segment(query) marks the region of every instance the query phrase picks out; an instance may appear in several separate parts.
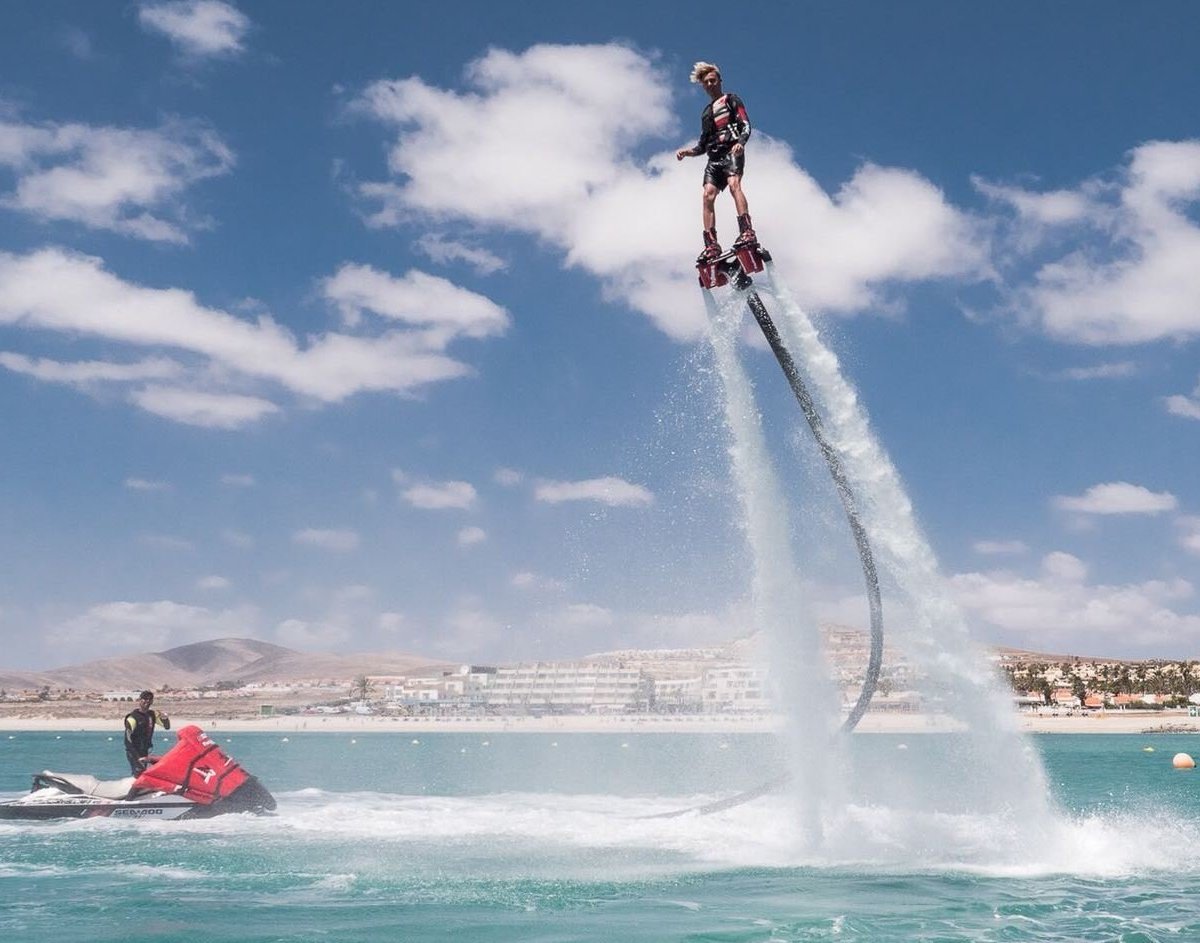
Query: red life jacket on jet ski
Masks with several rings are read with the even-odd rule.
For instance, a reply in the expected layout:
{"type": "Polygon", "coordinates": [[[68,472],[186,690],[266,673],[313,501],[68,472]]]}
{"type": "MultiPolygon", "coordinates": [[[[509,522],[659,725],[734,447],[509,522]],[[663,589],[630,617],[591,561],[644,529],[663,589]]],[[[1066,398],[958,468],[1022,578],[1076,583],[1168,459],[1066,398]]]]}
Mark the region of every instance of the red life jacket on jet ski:
{"type": "Polygon", "coordinates": [[[209,805],[230,795],[247,781],[250,776],[205,733],[198,727],[189,724],[178,731],[178,742],[159,759],[147,768],[134,782],[132,793],[140,791],[159,791],[179,794],[202,805],[209,805]]]}

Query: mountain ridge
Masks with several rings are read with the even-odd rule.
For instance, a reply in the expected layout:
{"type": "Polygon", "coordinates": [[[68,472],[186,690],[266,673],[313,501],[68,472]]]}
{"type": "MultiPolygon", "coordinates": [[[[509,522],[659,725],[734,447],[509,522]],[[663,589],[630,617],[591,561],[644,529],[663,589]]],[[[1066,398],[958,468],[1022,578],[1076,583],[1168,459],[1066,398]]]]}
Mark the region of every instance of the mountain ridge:
{"type": "Polygon", "coordinates": [[[161,651],[110,657],[43,671],[0,670],[0,689],[68,689],[90,691],[153,688],[192,688],[226,682],[281,682],[314,679],[346,679],[361,675],[402,675],[428,668],[450,666],[448,662],[404,652],[338,654],[301,652],[257,639],[229,637],[193,643],[161,651]]]}

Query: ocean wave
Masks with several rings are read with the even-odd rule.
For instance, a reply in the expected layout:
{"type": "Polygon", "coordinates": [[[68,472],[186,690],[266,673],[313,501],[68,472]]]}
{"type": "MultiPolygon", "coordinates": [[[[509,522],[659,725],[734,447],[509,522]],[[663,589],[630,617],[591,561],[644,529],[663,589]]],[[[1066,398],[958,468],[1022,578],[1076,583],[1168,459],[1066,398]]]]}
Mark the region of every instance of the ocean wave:
{"type": "MultiPolygon", "coordinates": [[[[1200,823],[1169,807],[1071,813],[1053,810],[1041,821],[1026,821],[1009,809],[948,813],[880,803],[827,803],[810,822],[796,812],[794,797],[777,793],[713,815],[687,814],[672,818],[654,818],[660,813],[703,804],[717,797],[621,797],[604,794],[504,793],[468,797],[422,796],[363,791],[343,793],[307,788],[279,794],[277,815],[227,815],[211,819],[157,823],[102,820],[4,823],[4,832],[15,840],[80,841],[99,856],[116,841],[135,849],[147,838],[163,849],[202,842],[261,850],[270,862],[311,854],[328,861],[361,860],[356,849],[371,848],[386,868],[407,860],[415,870],[443,868],[452,873],[498,873],[525,863],[550,862],[570,875],[573,859],[589,874],[600,861],[622,873],[754,868],[843,869],[877,872],[960,871],[1010,878],[1060,874],[1106,879],[1155,871],[1200,872],[1193,850],[1200,841],[1200,823]]],[[[205,875],[185,865],[150,866],[134,862],[105,867],[128,876],[188,881],[205,875]]],[[[334,868],[320,876],[339,891],[355,870],[334,868]]],[[[20,872],[51,876],[53,868],[20,872]]]]}

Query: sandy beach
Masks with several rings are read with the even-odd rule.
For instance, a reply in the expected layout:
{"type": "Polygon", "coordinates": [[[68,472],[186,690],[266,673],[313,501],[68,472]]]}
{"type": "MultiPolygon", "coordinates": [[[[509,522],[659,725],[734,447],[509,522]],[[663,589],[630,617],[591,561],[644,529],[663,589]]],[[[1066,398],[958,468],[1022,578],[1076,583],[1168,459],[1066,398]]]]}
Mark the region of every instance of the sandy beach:
{"type": "MultiPolygon", "coordinates": [[[[193,717],[183,711],[170,714],[174,728],[193,723],[206,729],[229,732],[261,732],[432,733],[701,733],[724,734],[773,732],[781,728],[784,720],[775,716],[701,716],[649,717],[637,715],[593,716],[450,718],[409,718],[369,715],[296,715],[256,718],[229,718],[193,717]]],[[[1061,715],[1021,713],[1014,716],[1018,728],[1024,732],[1070,734],[1200,733],[1200,717],[1188,716],[1187,711],[1111,711],[1091,714],[1061,715]]],[[[954,718],[932,714],[869,713],[861,720],[856,733],[920,734],[953,732],[964,728],[954,718]]],[[[105,731],[121,733],[121,716],[63,717],[28,714],[0,717],[0,731],[105,731]]]]}

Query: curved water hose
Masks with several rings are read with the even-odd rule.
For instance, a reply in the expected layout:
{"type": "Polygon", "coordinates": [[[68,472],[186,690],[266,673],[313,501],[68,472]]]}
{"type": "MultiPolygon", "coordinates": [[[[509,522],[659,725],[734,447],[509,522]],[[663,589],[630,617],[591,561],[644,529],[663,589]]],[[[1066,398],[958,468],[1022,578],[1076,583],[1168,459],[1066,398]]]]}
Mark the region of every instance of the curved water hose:
{"type": "Polygon", "coordinates": [[[876,689],[883,658],[883,625],[881,597],[873,554],[857,508],[857,503],[838,453],[825,435],[824,425],[790,352],[783,343],[775,325],[757,292],[752,290],[747,293],[747,302],[785,375],[806,419],[828,468],[843,506],[858,552],[865,582],[870,614],[870,651],[864,683],[857,700],[841,727],[841,732],[848,733],[854,729],[867,709],[876,689]]]}
{"type": "MultiPolygon", "coordinates": [[[[840,733],[848,734],[855,728],[867,709],[877,687],[883,656],[883,629],[882,606],[875,563],[865,529],[859,516],[856,500],[837,452],[826,436],[823,423],[791,353],[784,344],[770,315],[757,292],[751,289],[747,294],[747,302],[783,372],[802,410],[828,468],[842,504],[857,548],[866,586],[870,615],[870,651],[864,683],[856,702],[840,727],[840,733]]],[[[691,812],[706,815],[737,806],[780,788],[790,780],[790,774],[785,773],[752,789],[702,806],[649,816],[653,818],[675,817],[691,812]]]]}

